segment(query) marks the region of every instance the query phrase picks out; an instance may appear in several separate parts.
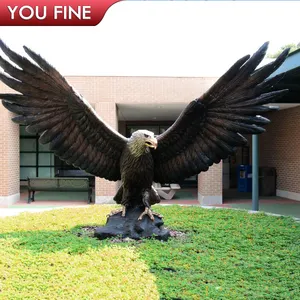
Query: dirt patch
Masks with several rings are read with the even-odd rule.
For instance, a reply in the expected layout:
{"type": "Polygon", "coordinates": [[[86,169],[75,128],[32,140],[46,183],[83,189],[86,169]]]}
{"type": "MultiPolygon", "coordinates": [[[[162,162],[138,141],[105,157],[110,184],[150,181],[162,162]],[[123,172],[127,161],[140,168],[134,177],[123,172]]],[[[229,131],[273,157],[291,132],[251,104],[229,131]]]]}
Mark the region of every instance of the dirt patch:
{"type": "MultiPolygon", "coordinates": [[[[94,233],[95,229],[99,226],[85,226],[81,227],[79,232],[76,232],[76,234],[79,238],[80,237],[86,236],[94,238],[94,233]]],[[[116,237],[118,238],[114,238],[110,239],[110,242],[113,243],[130,243],[128,242],[142,243],[143,241],[143,239],[139,240],[135,240],[127,237],[126,238],[116,237]]],[[[180,239],[185,239],[185,238],[187,235],[187,233],[175,230],[173,230],[169,228],[167,228],[170,232],[170,234],[171,238],[180,239]]]]}

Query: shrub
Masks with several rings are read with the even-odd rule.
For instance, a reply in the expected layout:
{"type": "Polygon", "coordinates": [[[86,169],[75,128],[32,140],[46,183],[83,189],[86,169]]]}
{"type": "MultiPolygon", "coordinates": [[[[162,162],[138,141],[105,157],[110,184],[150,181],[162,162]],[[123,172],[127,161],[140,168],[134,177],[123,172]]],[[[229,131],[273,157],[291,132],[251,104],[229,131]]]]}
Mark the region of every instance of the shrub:
{"type": "Polygon", "coordinates": [[[255,214],[239,211],[218,209],[208,210],[197,207],[157,206],[153,208],[164,215],[167,227],[185,232],[186,236],[169,239],[168,243],[155,240],[145,240],[141,242],[113,243],[109,240],[100,241],[90,237],[86,234],[80,234],[82,226],[104,225],[108,213],[113,207],[93,205],[88,208],[74,208],[54,210],[41,213],[24,213],[18,216],[0,219],[0,299],[160,299],[295,299],[299,293],[299,224],[290,218],[267,216],[261,213],[255,214]]]}

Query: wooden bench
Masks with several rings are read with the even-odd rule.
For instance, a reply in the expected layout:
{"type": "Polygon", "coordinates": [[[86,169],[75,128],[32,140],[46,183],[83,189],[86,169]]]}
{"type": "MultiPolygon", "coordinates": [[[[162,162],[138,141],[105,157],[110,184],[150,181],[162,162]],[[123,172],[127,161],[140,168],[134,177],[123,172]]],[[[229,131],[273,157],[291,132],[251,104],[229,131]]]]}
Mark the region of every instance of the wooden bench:
{"type": "Polygon", "coordinates": [[[171,200],[174,196],[177,190],[181,189],[180,185],[178,184],[170,184],[162,187],[160,183],[153,183],[153,186],[161,197],[167,200],[171,200]]]}
{"type": "Polygon", "coordinates": [[[59,169],[55,175],[55,177],[59,177],[59,178],[63,177],[74,178],[88,178],[91,187],[95,187],[95,176],[92,175],[82,170],[78,169],[74,169],[70,170],[70,169],[65,170],[63,169],[59,169]]]}
{"type": "Polygon", "coordinates": [[[36,191],[64,191],[88,192],[88,203],[91,203],[92,193],[92,188],[89,183],[89,178],[69,178],[63,177],[65,178],[54,177],[56,178],[28,178],[28,203],[31,203],[31,201],[35,201],[34,196],[36,191]]]}

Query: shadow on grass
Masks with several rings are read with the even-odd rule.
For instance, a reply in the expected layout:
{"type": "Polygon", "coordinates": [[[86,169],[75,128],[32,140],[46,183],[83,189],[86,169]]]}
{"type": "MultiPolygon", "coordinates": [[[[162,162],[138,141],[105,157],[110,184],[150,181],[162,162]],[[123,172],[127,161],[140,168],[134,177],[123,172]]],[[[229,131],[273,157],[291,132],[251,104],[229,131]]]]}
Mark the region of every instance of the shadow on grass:
{"type": "MultiPolygon", "coordinates": [[[[185,231],[187,235],[185,240],[171,239],[167,242],[162,242],[155,240],[145,240],[141,243],[117,243],[119,247],[135,246],[136,251],[139,256],[147,265],[156,278],[161,299],[197,299],[197,295],[206,296],[212,299],[236,299],[239,294],[243,299],[272,298],[286,299],[294,295],[299,284],[295,271],[298,265],[299,249],[299,224],[288,218],[269,217],[262,214],[251,215],[247,213],[230,210],[205,210],[198,208],[175,207],[158,207],[154,209],[166,216],[166,226],[173,229],[185,231]]],[[[63,252],[72,255],[79,255],[88,252],[92,249],[100,250],[106,246],[111,247],[116,246],[109,240],[100,241],[85,234],[77,235],[83,232],[81,228],[93,225],[81,219],[82,224],[72,227],[67,230],[48,230],[7,232],[0,235],[0,239],[10,240],[11,248],[28,250],[34,254],[63,252]]]]}
{"type": "Polygon", "coordinates": [[[103,247],[109,244],[109,241],[100,241],[87,235],[78,236],[77,234],[82,226],[77,226],[70,230],[46,231],[48,230],[38,231],[27,231],[15,232],[0,234],[0,239],[14,239],[13,247],[19,249],[24,249],[29,250],[36,254],[43,253],[50,253],[63,251],[69,254],[81,254],[86,252],[92,249],[99,249],[99,247],[103,247]]]}
{"type": "MultiPolygon", "coordinates": [[[[284,241],[281,230],[294,222],[292,219],[283,217],[275,218],[266,217],[264,214],[250,215],[245,212],[241,212],[229,210],[209,210],[197,209],[197,215],[193,208],[184,208],[177,206],[172,207],[159,207],[158,211],[163,214],[168,211],[174,213],[166,218],[165,226],[170,229],[179,230],[187,233],[185,242],[171,237],[168,242],[163,243],[152,239],[145,240],[140,244],[135,242],[117,243],[119,247],[135,245],[142,255],[148,248],[152,248],[156,251],[160,251],[166,247],[177,247],[182,252],[189,252],[185,245],[191,246],[201,252],[212,249],[217,252],[222,251],[228,252],[231,248],[236,249],[238,244],[240,250],[255,246],[256,250],[267,244],[271,245],[275,241],[279,244],[284,243],[284,241]],[[271,224],[279,226],[273,232],[271,224]],[[260,222],[260,226],[255,228],[256,222],[260,222]],[[279,239],[279,231],[282,235],[279,239]],[[193,243],[197,242],[197,246],[193,243]]],[[[83,231],[82,228],[92,227],[96,227],[95,224],[86,223],[75,226],[69,229],[61,230],[36,230],[8,232],[0,234],[0,239],[13,239],[12,244],[14,248],[29,250],[37,254],[42,253],[50,253],[62,251],[71,254],[78,254],[87,252],[90,249],[98,249],[107,246],[112,246],[111,239],[101,240],[92,237],[92,231],[83,231]]],[[[96,226],[102,226],[105,224],[99,224],[96,226]]]]}

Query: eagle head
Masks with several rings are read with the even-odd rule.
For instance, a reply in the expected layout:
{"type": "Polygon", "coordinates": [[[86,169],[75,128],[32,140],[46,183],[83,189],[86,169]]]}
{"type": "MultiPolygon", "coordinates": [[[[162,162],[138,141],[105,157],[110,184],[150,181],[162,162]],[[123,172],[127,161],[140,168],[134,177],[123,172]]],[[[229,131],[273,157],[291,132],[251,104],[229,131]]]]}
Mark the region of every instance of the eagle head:
{"type": "Polygon", "coordinates": [[[133,133],[129,139],[129,148],[132,154],[136,155],[134,156],[139,156],[150,151],[149,147],[150,148],[156,149],[157,147],[157,140],[154,136],[154,133],[150,131],[146,130],[138,130],[133,133]]]}

